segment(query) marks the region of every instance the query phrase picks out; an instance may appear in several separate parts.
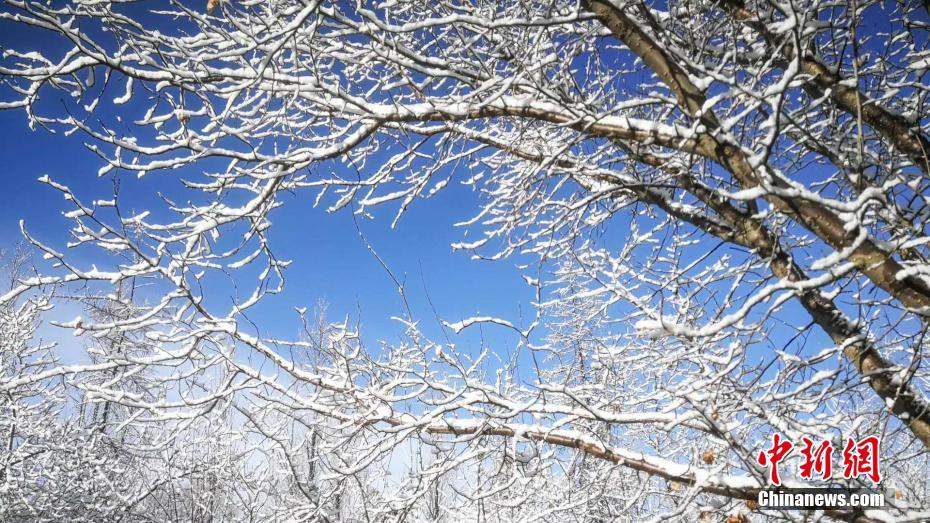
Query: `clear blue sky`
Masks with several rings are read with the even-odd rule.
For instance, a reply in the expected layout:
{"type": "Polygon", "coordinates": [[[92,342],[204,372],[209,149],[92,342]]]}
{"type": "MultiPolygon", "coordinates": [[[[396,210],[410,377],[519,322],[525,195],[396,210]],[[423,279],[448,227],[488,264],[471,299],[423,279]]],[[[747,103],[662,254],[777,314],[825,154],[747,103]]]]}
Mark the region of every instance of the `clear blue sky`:
{"type": "MultiPolygon", "coordinates": [[[[359,224],[368,239],[398,277],[406,280],[408,299],[429,333],[436,335],[438,328],[426,298],[423,280],[442,318],[453,321],[476,314],[498,316],[518,323],[521,305],[525,316],[533,315],[528,305],[532,295],[512,261],[482,262],[469,259],[469,253],[451,251],[450,243],[462,240],[462,231],[452,224],[473,215],[477,197],[467,188],[452,184],[435,199],[416,203],[392,231],[389,226],[394,210],[386,206],[374,220],[359,219],[359,224]]],[[[313,193],[306,192],[290,196],[286,205],[273,214],[272,243],[279,257],[296,260],[287,273],[288,285],[284,295],[268,297],[268,303],[248,315],[270,334],[287,337],[295,334],[293,307],[312,307],[320,298],[328,303],[331,320],[348,314],[361,321],[366,339],[392,337],[400,328],[389,316],[402,315],[401,301],[395,287],[358,235],[349,208],[330,214],[322,208],[313,208],[313,193]]],[[[6,196],[0,210],[0,244],[10,246],[20,239],[19,220],[23,219],[31,234],[63,251],[69,222],[61,213],[69,209],[59,193],[36,180],[44,174],[68,186],[85,199],[106,197],[112,186],[108,177],[99,178],[100,159],[85,148],[79,136],[53,135],[44,130],[29,130],[23,111],[0,111],[0,132],[7,139],[0,141],[0,171],[6,196]]],[[[167,181],[151,175],[142,182],[160,190],[167,181]]],[[[179,178],[183,171],[157,175],[179,178]]],[[[496,338],[503,333],[489,333],[496,338]]]]}
{"type": "MultiPolygon", "coordinates": [[[[363,232],[397,276],[406,281],[409,301],[427,333],[438,338],[438,326],[427,300],[423,280],[440,315],[449,322],[476,315],[501,317],[524,327],[532,317],[532,293],[516,268],[517,260],[486,262],[471,260],[467,252],[451,252],[450,243],[463,240],[462,231],[452,224],[475,215],[478,197],[454,181],[434,199],[415,203],[392,231],[389,225],[396,207],[388,205],[377,211],[375,220],[359,219],[363,232]]],[[[360,321],[365,339],[393,338],[401,329],[390,317],[402,314],[401,302],[392,282],[359,238],[349,208],[333,214],[313,206],[314,194],[308,191],[288,197],[286,205],[272,214],[272,243],[278,257],[296,260],[287,273],[288,283],[284,295],[272,296],[248,316],[268,335],[287,337],[297,334],[294,307],[313,307],[319,299],[328,302],[330,319],[340,319],[346,315],[360,321]]],[[[83,146],[81,135],[54,135],[44,130],[30,131],[22,110],[0,111],[0,131],[6,139],[0,142],[0,170],[8,204],[0,207],[0,245],[10,245],[20,238],[18,222],[21,218],[34,236],[63,251],[69,223],[61,214],[67,208],[60,194],[35,180],[44,174],[73,188],[82,199],[109,198],[112,187],[109,178],[96,176],[102,161],[83,146]]],[[[0,24],[3,40],[19,50],[60,46],[44,34],[5,23],[0,24]]],[[[151,174],[139,182],[132,175],[126,180],[146,193],[177,191],[177,180],[182,177],[196,178],[193,171],[182,170],[151,174]]],[[[94,115],[112,125],[120,115],[124,125],[143,109],[129,104],[116,107],[106,95],[94,115]]],[[[514,335],[504,328],[490,326],[481,329],[489,341],[506,341],[504,352],[513,347],[514,335]]],[[[61,104],[63,93],[47,89],[42,104],[61,104]]],[[[609,236],[623,242],[625,224],[616,219],[609,236]]],[[[477,341],[481,333],[477,327],[459,342],[477,341]]],[[[120,80],[112,91],[122,95],[120,80]]],[[[457,173],[456,180],[464,179],[468,173],[457,173]]]]}

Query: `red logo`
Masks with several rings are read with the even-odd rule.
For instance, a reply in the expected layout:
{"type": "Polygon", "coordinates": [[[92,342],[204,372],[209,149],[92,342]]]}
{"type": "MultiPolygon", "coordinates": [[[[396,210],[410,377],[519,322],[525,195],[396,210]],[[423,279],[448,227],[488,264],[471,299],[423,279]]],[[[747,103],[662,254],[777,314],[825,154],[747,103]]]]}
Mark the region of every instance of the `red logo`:
{"type": "MultiPolygon", "coordinates": [[[[847,479],[855,479],[861,476],[866,476],[874,483],[879,483],[881,479],[879,467],[879,438],[873,435],[857,440],[849,437],[842,453],[843,477],[847,479]]],[[[802,459],[799,466],[799,477],[810,480],[817,475],[820,479],[827,480],[832,479],[834,446],[830,440],[815,441],[807,437],[802,437],[800,452],[802,459]]],[[[769,467],[770,481],[773,485],[781,485],[778,467],[780,462],[787,458],[796,445],[778,433],[774,433],[771,447],[758,453],[757,461],[760,465],[769,467]]]]}
{"type": "Polygon", "coordinates": [[[849,438],[843,452],[843,474],[844,478],[851,479],[864,475],[868,477],[874,483],[879,483],[881,478],[879,470],[879,460],[878,456],[879,440],[876,436],[869,436],[857,442],[852,438],[849,438]]]}
{"type": "Polygon", "coordinates": [[[802,437],[802,441],[804,446],[801,450],[803,460],[800,466],[800,478],[812,479],[814,473],[818,474],[822,479],[830,479],[832,475],[832,458],[834,450],[832,443],[828,440],[822,440],[815,448],[814,441],[806,437],[802,437]]]}
{"type": "Polygon", "coordinates": [[[778,465],[792,450],[794,446],[792,442],[782,439],[782,435],[776,432],[773,436],[773,441],[771,449],[759,453],[757,460],[760,465],[770,467],[770,481],[775,485],[780,485],[781,483],[778,473],[778,465]]]}

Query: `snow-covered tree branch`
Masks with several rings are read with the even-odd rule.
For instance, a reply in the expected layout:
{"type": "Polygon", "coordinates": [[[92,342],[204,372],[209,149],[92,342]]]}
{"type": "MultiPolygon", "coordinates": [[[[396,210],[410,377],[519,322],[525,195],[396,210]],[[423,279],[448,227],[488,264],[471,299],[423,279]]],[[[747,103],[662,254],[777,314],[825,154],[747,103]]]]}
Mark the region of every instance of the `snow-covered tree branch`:
{"type": "Polygon", "coordinates": [[[0,516],[10,520],[559,520],[802,520],[803,514],[748,505],[768,479],[755,457],[772,433],[842,442],[851,435],[881,434],[888,507],[872,510],[832,510],[817,516],[846,521],[916,521],[930,517],[930,364],[925,337],[930,313],[930,157],[930,14],[922,2],[684,0],[672,3],[616,0],[430,1],[211,0],[204,2],[4,0],[0,23],[31,39],[2,38],[0,108],[23,114],[31,128],[81,141],[101,159],[81,187],[44,176],[39,181],[66,200],[70,240],[61,246],[23,222],[21,233],[40,260],[9,268],[10,287],[0,292],[0,516]],[[287,291],[290,261],[276,254],[274,217],[301,202],[364,219],[401,219],[421,201],[440,197],[455,183],[473,190],[480,204],[459,217],[462,239],[452,247],[476,258],[519,264],[536,296],[532,318],[443,318],[441,333],[430,333],[409,307],[396,313],[404,336],[372,347],[351,320],[329,321],[322,309],[293,316],[295,337],[272,336],[248,315],[287,291]],[[518,340],[516,354],[492,345],[462,351],[458,336],[476,328],[505,329],[518,340]],[[40,338],[45,329],[67,335],[84,358],[40,338]],[[82,310],[78,318],[53,314],[61,308],[82,310]]]}

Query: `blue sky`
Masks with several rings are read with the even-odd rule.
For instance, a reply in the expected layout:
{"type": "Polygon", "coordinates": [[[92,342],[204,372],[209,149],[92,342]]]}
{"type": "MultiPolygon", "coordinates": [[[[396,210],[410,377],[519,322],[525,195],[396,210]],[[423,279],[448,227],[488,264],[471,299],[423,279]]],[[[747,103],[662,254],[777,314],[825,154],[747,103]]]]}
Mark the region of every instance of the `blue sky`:
{"type": "MultiPolygon", "coordinates": [[[[362,231],[393,272],[406,283],[408,300],[427,331],[438,336],[438,326],[427,300],[426,288],[443,319],[454,321],[472,315],[502,316],[518,324],[521,308],[525,317],[533,315],[529,305],[532,294],[512,260],[493,262],[471,260],[467,252],[452,252],[450,243],[461,240],[463,231],[452,224],[474,214],[477,197],[470,190],[454,183],[432,200],[416,202],[393,230],[389,227],[394,209],[387,207],[377,212],[375,220],[359,219],[362,231]]],[[[335,321],[346,315],[361,321],[365,339],[391,338],[400,331],[400,325],[389,317],[402,314],[402,303],[393,283],[359,237],[349,208],[330,214],[323,207],[313,208],[313,193],[303,192],[289,197],[286,205],[272,214],[272,244],[279,257],[296,260],[287,273],[288,282],[284,295],[268,297],[268,302],[248,315],[270,334],[293,337],[297,329],[293,307],[313,307],[320,299],[329,304],[328,316],[335,321]]],[[[69,209],[59,193],[36,180],[44,174],[68,186],[85,199],[107,197],[112,188],[109,178],[96,176],[102,161],[84,147],[78,135],[67,137],[42,130],[30,131],[23,111],[0,111],[0,133],[8,139],[0,141],[0,170],[8,204],[0,207],[0,245],[9,246],[20,240],[19,222],[22,218],[31,234],[52,246],[64,250],[69,222],[61,213],[69,209]]],[[[148,176],[143,183],[158,187],[162,182],[148,176]]],[[[176,178],[185,175],[184,171],[161,175],[176,178]]],[[[506,333],[485,330],[493,338],[506,333]]]]}
{"type": "MultiPolygon", "coordinates": [[[[478,197],[458,182],[470,173],[457,173],[448,187],[432,199],[415,203],[393,230],[389,227],[396,207],[389,204],[374,210],[376,220],[359,219],[363,233],[399,278],[405,281],[410,305],[427,333],[439,340],[439,328],[427,299],[427,291],[442,318],[451,321],[478,315],[496,316],[524,327],[532,317],[532,291],[523,281],[515,259],[493,262],[471,260],[468,252],[452,252],[450,244],[463,239],[463,231],[452,225],[475,215],[478,197]]],[[[295,261],[287,272],[288,283],[284,295],[272,296],[247,315],[268,336],[292,337],[298,329],[294,307],[312,307],[320,300],[329,303],[328,318],[338,320],[347,315],[360,322],[366,340],[393,339],[403,328],[389,318],[403,314],[401,301],[392,281],[359,238],[349,207],[333,214],[313,205],[315,193],[307,191],[286,197],[286,205],[272,213],[271,239],[277,256],[295,261]]],[[[111,198],[111,178],[96,176],[103,162],[83,145],[80,134],[68,137],[43,130],[29,130],[23,110],[0,111],[0,130],[7,139],[0,142],[0,170],[9,205],[0,207],[0,245],[11,245],[20,239],[19,222],[21,218],[34,236],[63,251],[70,222],[61,215],[67,208],[60,194],[35,180],[43,174],[72,188],[82,199],[111,198]]],[[[92,116],[114,126],[119,115],[122,127],[145,111],[145,104],[113,105],[112,98],[123,93],[121,78],[116,80],[92,116]]],[[[160,190],[175,195],[179,178],[198,178],[195,166],[181,170],[150,174],[140,181],[129,175],[124,182],[150,194],[160,190]]],[[[19,50],[54,48],[61,40],[48,39],[46,34],[0,23],[6,41],[19,50]]],[[[507,340],[502,353],[513,346],[516,338],[506,328],[478,327],[457,342],[478,342],[482,334],[492,342],[507,340]]],[[[608,235],[612,244],[625,242],[629,217],[620,215],[611,225],[608,235]]],[[[41,104],[59,114],[64,92],[45,90],[41,104]]],[[[717,243],[707,237],[697,253],[717,243]]],[[[93,254],[77,251],[78,260],[93,254]]],[[[85,264],[100,261],[86,257],[85,264]]],[[[223,300],[222,291],[212,297],[223,300]]]]}
{"type": "MultiPolygon", "coordinates": [[[[376,219],[358,218],[362,232],[397,277],[406,283],[407,298],[423,331],[437,341],[443,338],[428,299],[429,296],[443,320],[452,321],[479,315],[501,317],[521,326],[532,321],[534,291],[525,283],[514,259],[496,262],[471,260],[469,252],[452,251],[450,244],[462,240],[464,231],[453,224],[474,216],[477,209],[477,195],[459,183],[468,173],[456,173],[455,179],[433,199],[414,203],[394,229],[390,227],[397,206],[369,209],[376,219]]],[[[326,201],[314,209],[315,193],[307,191],[288,196],[285,205],[272,213],[271,244],[278,258],[295,260],[286,273],[287,283],[284,294],[267,297],[246,315],[267,335],[288,338],[298,336],[297,306],[312,309],[321,300],[328,304],[327,317],[336,322],[348,316],[359,323],[365,341],[396,340],[404,327],[390,317],[403,315],[402,302],[393,282],[359,237],[350,207],[334,213],[325,212],[326,201]]],[[[23,220],[31,235],[59,251],[65,251],[70,221],[61,214],[71,209],[58,192],[36,179],[47,174],[52,180],[70,187],[83,201],[112,198],[112,176],[97,177],[103,161],[83,144],[87,140],[78,133],[66,136],[43,129],[30,130],[24,110],[0,111],[0,168],[0,179],[7,194],[0,209],[0,247],[10,246],[21,240],[19,221],[23,220]]],[[[199,164],[185,169],[152,173],[138,181],[134,175],[122,176],[121,202],[133,201],[124,194],[153,194],[158,191],[177,196],[180,178],[197,179],[199,164]]],[[[21,51],[41,50],[57,57],[71,47],[51,34],[0,21],[3,45],[21,51]]],[[[112,126],[126,126],[149,108],[145,99],[114,105],[112,99],[123,93],[123,79],[117,78],[90,117],[112,126]]],[[[504,354],[516,347],[517,335],[502,327],[477,325],[454,341],[475,351],[482,341],[496,344],[496,352],[504,354]]],[[[62,115],[61,106],[78,107],[63,91],[44,89],[39,104],[49,114],[62,115]]],[[[100,263],[101,269],[109,263],[91,250],[68,253],[85,264],[100,263]]],[[[71,305],[58,313],[71,317],[81,311],[71,305]]],[[[206,298],[229,299],[221,290],[206,298]]],[[[62,333],[52,336],[61,341],[69,339],[62,333]]]]}
{"type": "MultiPolygon", "coordinates": [[[[533,291],[525,282],[514,258],[494,262],[474,260],[464,251],[453,252],[449,244],[463,240],[464,230],[453,225],[475,215],[479,197],[459,182],[469,174],[457,172],[449,186],[431,199],[416,201],[392,230],[390,225],[397,207],[389,204],[370,210],[376,219],[359,218],[358,222],[365,236],[397,277],[406,283],[407,297],[424,331],[436,341],[443,340],[426,292],[443,320],[454,321],[473,316],[495,316],[525,328],[533,318],[533,291]]],[[[283,295],[269,296],[247,315],[264,336],[290,338],[298,335],[297,307],[312,308],[321,300],[328,304],[327,319],[359,321],[363,338],[370,343],[379,340],[395,341],[404,328],[390,317],[403,315],[402,302],[392,281],[359,237],[349,206],[333,214],[325,211],[326,201],[314,208],[315,192],[305,191],[284,197],[286,204],[272,213],[271,246],[279,258],[295,260],[287,271],[287,285],[283,295]]],[[[97,176],[103,161],[84,146],[80,135],[53,134],[44,129],[30,130],[23,111],[0,111],[0,131],[10,139],[0,141],[0,171],[10,204],[0,208],[0,245],[9,246],[20,240],[19,221],[23,220],[31,235],[59,250],[64,250],[70,221],[61,214],[70,208],[59,193],[36,179],[45,175],[72,188],[83,201],[112,198],[111,176],[97,176]]],[[[476,352],[482,340],[493,345],[493,351],[502,357],[516,348],[517,336],[506,328],[487,325],[472,327],[454,340],[461,349],[476,352]]],[[[195,166],[176,171],[153,173],[138,181],[133,174],[122,178],[126,185],[144,191],[176,191],[179,178],[197,178],[195,166]]],[[[102,99],[96,115],[111,123],[118,114],[125,121],[130,119],[131,107],[113,105],[111,96],[102,99]]],[[[622,244],[626,235],[624,219],[614,220],[607,237],[622,244]]],[[[87,266],[93,263],[108,265],[89,251],[76,251],[77,258],[87,266]]],[[[230,300],[229,296],[214,287],[207,299],[230,300]]],[[[79,315],[79,309],[70,306],[62,314],[79,315]]],[[[699,252],[717,243],[708,237],[699,252]]],[[[59,92],[46,91],[47,98],[61,97],[59,92]]],[[[723,249],[735,255],[731,245],[723,249]]],[[[53,336],[62,342],[67,336],[53,336]]]]}

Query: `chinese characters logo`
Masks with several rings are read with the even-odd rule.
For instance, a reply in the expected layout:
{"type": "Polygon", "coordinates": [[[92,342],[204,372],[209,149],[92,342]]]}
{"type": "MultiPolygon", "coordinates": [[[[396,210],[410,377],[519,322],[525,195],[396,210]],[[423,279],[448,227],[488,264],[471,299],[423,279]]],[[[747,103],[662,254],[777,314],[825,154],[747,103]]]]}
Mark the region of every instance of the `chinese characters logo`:
{"type": "MultiPolygon", "coordinates": [[[[879,467],[879,438],[873,435],[860,439],[848,438],[842,452],[842,476],[846,479],[853,479],[864,475],[877,485],[881,479],[879,467]]],[[[802,459],[799,469],[801,478],[810,479],[818,478],[825,480],[831,479],[833,474],[833,460],[834,448],[830,439],[817,442],[803,436],[800,451],[802,459]]],[[[779,474],[779,464],[792,454],[796,444],[783,438],[781,434],[774,433],[770,448],[758,452],[757,461],[761,466],[769,467],[770,481],[775,486],[781,485],[779,474]]]]}

